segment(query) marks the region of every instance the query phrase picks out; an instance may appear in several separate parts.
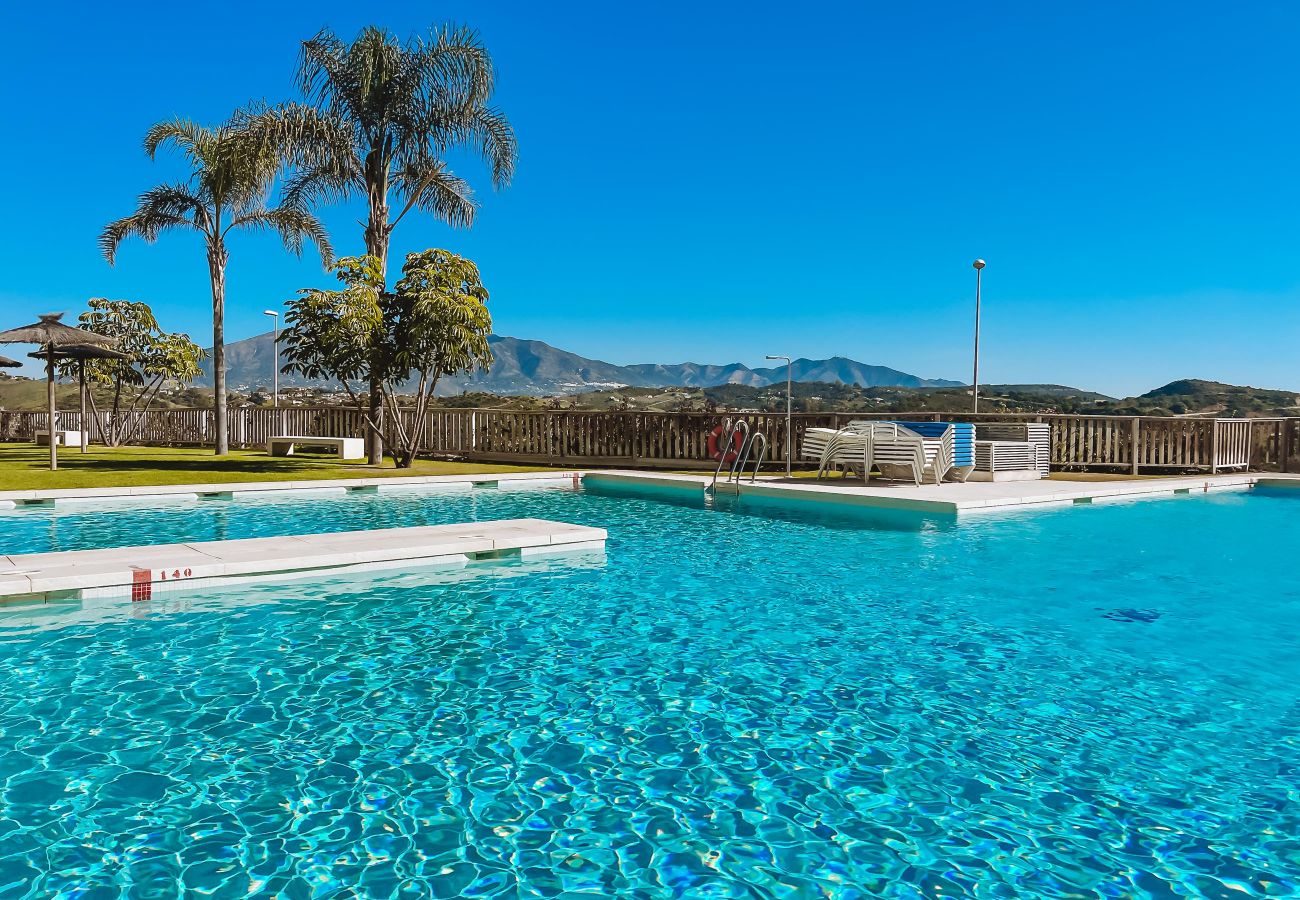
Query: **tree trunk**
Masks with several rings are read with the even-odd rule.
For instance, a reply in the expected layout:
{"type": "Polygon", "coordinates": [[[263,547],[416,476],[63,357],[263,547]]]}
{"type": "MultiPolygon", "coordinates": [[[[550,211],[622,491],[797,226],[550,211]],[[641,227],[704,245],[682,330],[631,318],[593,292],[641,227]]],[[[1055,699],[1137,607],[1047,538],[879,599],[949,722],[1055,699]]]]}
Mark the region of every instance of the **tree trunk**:
{"type": "MultiPolygon", "coordinates": [[[[391,228],[388,222],[387,187],[387,169],[382,167],[377,153],[367,159],[368,202],[369,212],[364,236],[367,254],[380,259],[380,272],[386,276],[386,266],[391,228]]],[[[371,420],[379,427],[370,426],[367,430],[368,464],[375,466],[383,465],[384,429],[384,407],[381,380],[372,367],[369,383],[369,412],[371,420]]],[[[386,284],[381,286],[381,290],[386,289],[386,284]]]]}
{"type": "Polygon", "coordinates": [[[58,466],[57,453],[57,421],[55,375],[54,360],[54,346],[51,342],[47,347],[46,363],[47,385],[47,434],[49,445],[49,458],[51,471],[57,470],[58,466]]]}
{"type": "Polygon", "coordinates": [[[214,394],[215,454],[221,456],[229,453],[224,335],[225,268],[229,255],[223,245],[218,241],[209,245],[208,256],[210,269],[213,315],[213,349],[212,354],[214,394]]]}
{"type": "Polygon", "coordinates": [[[88,452],[89,430],[87,422],[87,390],[85,372],[85,360],[81,358],[78,362],[80,413],[80,452],[84,454],[88,452]]]}
{"type": "Polygon", "coordinates": [[[382,430],[384,422],[384,408],[382,396],[382,384],[379,379],[372,375],[369,382],[369,391],[368,402],[370,422],[376,423],[378,428],[367,424],[367,444],[368,464],[374,466],[382,465],[383,459],[384,440],[382,430]]]}

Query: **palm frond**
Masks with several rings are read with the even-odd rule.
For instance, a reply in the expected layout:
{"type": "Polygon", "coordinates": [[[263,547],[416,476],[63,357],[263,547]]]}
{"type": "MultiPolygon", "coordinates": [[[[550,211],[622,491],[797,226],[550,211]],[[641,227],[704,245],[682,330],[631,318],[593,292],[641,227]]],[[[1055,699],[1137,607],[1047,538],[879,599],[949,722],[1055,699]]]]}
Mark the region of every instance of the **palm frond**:
{"type": "Polygon", "coordinates": [[[210,230],[209,212],[202,196],[187,186],[163,184],[140,195],[136,212],[129,216],[116,220],[105,227],[99,238],[99,246],[111,266],[114,262],[117,250],[121,242],[128,237],[139,237],[151,244],[162,231],[175,227],[190,226],[206,233],[210,230]]]}
{"type": "MultiPolygon", "coordinates": [[[[469,27],[445,25],[436,29],[428,42],[418,42],[413,55],[417,60],[427,86],[435,87],[440,94],[456,97],[461,103],[475,105],[486,103],[495,89],[495,73],[492,60],[478,33],[469,27]]],[[[428,97],[435,103],[439,98],[428,97]]]]}
{"type": "Polygon", "coordinates": [[[201,191],[182,184],[162,184],[145,192],[139,199],[140,210],[148,209],[161,214],[192,218],[198,227],[204,227],[209,224],[206,200],[201,191]]]}
{"type": "Polygon", "coordinates": [[[155,158],[158,149],[168,143],[173,144],[197,165],[202,164],[210,150],[216,136],[212,130],[197,124],[187,119],[178,118],[154,124],[147,130],[143,143],[144,151],[151,159],[155,158]]]}
{"type": "Polygon", "coordinates": [[[478,106],[472,109],[466,119],[464,130],[464,143],[477,143],[480,156],[491,169],[493,184],[498,189],[508,186],[513,177],[518,156],[518,142],[513,128],[499,108],[478,106]]]}
{"type": "Polygon", "coordinates": [[[280,205],[289,208],[306,210],[319,203],[329,204],[345,201],[357,187],[360,180],[359,175],[354,176],[341,173],[331,164],[296,171],[286,182],[280,196],[280,205]]]}
{"type": "Polygon", "coordinates": [[[298,87],[309,101],[323,106],[327,104],[331,93],[345,82],[342,63],[347,51],[347,45],[328,28],[324,28],[312,38],[303,42],[300,54],[298,72],[298,87]]]}
{"type": "Polygon", "coordinates": [[[123,240],[129,237],[136,236],[142,238],[147,243],[153,243],[161,232],[171,227],[177,227],[192,224],[185,218],[150,212],[139,212],[108,224],[100,235],[99,246],[110,266],[114,264],[117,250],[123,240]]]}
{"type": "Polygon", "coordinates": [[[346,120],[332,113],[299,103],[286,103],[277,105],[253,104],[238,111],[231,123],[256,147],[276,154],[285,163],[294,166],[319,168],[331,163],[346,175],[359,166],[354,149],[353,130],[346,120]]]}
{"type": "Polygon", "coordinates": [[[376,84],[382,84],[390,74],[400,53],[400,44],[387,32],[372,26],[364,29],[352,44],[348,45],[327,29],[303,44],[299,68],[299,85],[308,101],[323,109],[344,117],[361,127],[374,129],[375,121],[374,97],[376,84]]]}
{"type": "Polygon", "coordinates": [[[316,245],[326,266],[332,264],[333,258],[332,247],[325,229],[317,218],[304,210],[281,206],[270,209],[260,209],[242,213],[233,218],[226,230],[237,228],[249,228],[276,232],[288,250],[296,255],[301,255],[306,240],[316,245]]]}
{"type": "Polygon", "coordinates": [[[440,161],[427,157],[421,160],[409,162],[394,174],[393,187],[397,194],[405,199],[404,207],[392,223],[394,227],[411,208],[419,208],[453,227],[472,227],[478,208],[470,184],[453,173],[440,161]]]}

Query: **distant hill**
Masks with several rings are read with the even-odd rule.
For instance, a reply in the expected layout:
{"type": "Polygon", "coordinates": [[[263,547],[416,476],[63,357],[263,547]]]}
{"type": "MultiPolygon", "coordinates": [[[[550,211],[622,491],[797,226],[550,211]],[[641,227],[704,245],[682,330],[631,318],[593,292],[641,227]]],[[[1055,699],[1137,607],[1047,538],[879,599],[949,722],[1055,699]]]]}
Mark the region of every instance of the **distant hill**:
{"type": "MultiPolygon", "coordinates": [[[[863,364],[843,357],[835,357],[825,360],[810,360],[802,358],[795,360],[791,367],[793,380],[803,382],[838,383],[863,387],[909,387],[922,388],[961,387],[962,382],[939,379],[925,379],[887,367],[863,364]]],[[[755,370],[766,377],[770,385],[786,380],[786,366],[777,368],[755,370]]]]}
{"type": "MultiPolygon", "coordinates": [[[[652,384],[628,386],[617,378],[626,368],[569,354],[539,342],[494,337],[494,347],[505,349],[486,381],[507,386],[506,390],[474,388],[442,397],[440,404],[449,407],[500,407],[524,409],[619,409],[673,411],[722,409],[780,412],[785,409],[784,369],[758,370],[741,367],[695,367],[699,378],[706,379],[722,374],[738,379],[771,381],[761,386],[734,381],[706,386],[652,384]],[[559,386],[551,394],[529,392],[542,383],[559,386]]],[[[1076,413],[1200,417],[1300,416],[1300,392],[1264,389],[1196,379],[1180,379],[1136,397],[1117,399],[1075,387],[1052,384],[981,385],[980,411],[1014,413],[1076,413]]],[[[964,413],[971,407],[970,387],[865,386],[838,382],[794,381],[794,410],[803,412],[964,413]]],[[[44,409],[44,381],[0,373],[0,409],[44,409]]],[[[165,397],[162,406],[207,405],[211,393],[192,389],[165,397]]],[[[78,404],[74,385],[59,385],[59,407],[72,410],[78,404]]],[[[265,382],[235,376],[231,389],[244,392],[265,382]]],[[[636,377],[650,380],[685,375],[668,371],[634,373],[636,377]]],[[[231,356],[245,366],[251,351],[240,341],[231,356]]],[[[338,402],[324,390],[316,402],[338,402]]],[[[299,380],[282,377],[282,386],[300,385],[299,380]]],[[[110,402],[106,392],[100,391],[101,403],[110,402]]]]}
{"type": "MultiPolygon", "coordinates": [[[[46,408],[47,400],[46,380],[0,374],[0,408],[18,410],[41,410],[46,408]]],[[[61,408],[75,408],[79,403],[79,393],[77,387],[71,384],[59,384],[56,391],[57,402],[61,408]]]]}
{"type": "Polygon", "coordinates": [[[753,387],[767,384],[770,380],[749,367],[736,363],[725,365],[707,365],[692,363],[675,364],[636,364],[625,367],[629,375],[628,385],[654,386],[706,387],[727,384],[739,384],[753,387]]]}
{"type": "Polygon", "coordinates": [[[1197,416],[1241,417],[1276,415],[1289,416],[1300,414],[1300,392],[1242,386],[1198,379],[1180,379],[1136,397],[1114,402],[1113,407],[1133,414],[1197,416]]]}
{"type": "MultiPolygon", "coordinates": [[[[708,387],[723,384],[740,384],[757,388],[786,381],[786,366],[754,369],[739,363],[712,366],[698,363],[619,365],[589,358],[537,341],[494,335],[490,339],[495,361],[488,372],[469,377],[443,378],[437,393],[449,397],[467,391],[481,391],[504,395],[550,396],[627,387],[708,387]]],[[[923,378],[883,366],[869,365],[841,357],[823,360],[797,359],[792,365],[794,380],[832,382],[861,386],[956,387],[959,382],[923,378]]],[[[228,384],[232,390],[246,391],[271,385],[274,360],[273,336],[268,332],[226,346],[228,384]]],[[[282,374],[280,384],[285,387],[329,387],[325,384],[282,374]]],[[[210,362],[199,384],[211,387],[210,362]]]]}
{"type": "MultiPolygon", "coordinates": [[[[514,397],[474,394],[443,400],[443,405],[537,409],[625,410],[678,412],[714,410],[784,412],[786,400],[785,383],[761,387],[733,383],[704,387],[625,387],[550,398],[514,397]]],[[[863,387],[851,384],[795,381],[791,387],[795,412],[967,412],[971,404],[970,388],[863,387]]],[[[981,409],[988,412],[1021,412],[1026,413],[1091,411],[1103,395],[1058,385],[1047,385],[1042,393],[1033,393],[1033,385],[982,386],[981,409]]]]}
{"type": "MultiPolygon", "coordinates": [[[[786,366],[753,369],[738,363],[720,366],[683,363],[674,365],[654,364],[633,365],[625,368],[650,386],[708,387],[729,384],[760,387],[786,382],[786,366]]],[[[823,360],[797,359],[790,365],[792,380],[800,382],[838,383],[866,387],[889,386],[912,387],[934,387],[959,386],[960,382],[922,378],[892,368],[864,364],[841,356],[823,360]]]]}
{"type": "Polygon", "coordinates": [[[1107,401],[1115,399],[1106,395],[1069,386],[1053,384],[996,384],[981,386],[981,393],[1015,395],[1019,394],[1050,397],[1069,398],[1091,401],[1107,401]]]}

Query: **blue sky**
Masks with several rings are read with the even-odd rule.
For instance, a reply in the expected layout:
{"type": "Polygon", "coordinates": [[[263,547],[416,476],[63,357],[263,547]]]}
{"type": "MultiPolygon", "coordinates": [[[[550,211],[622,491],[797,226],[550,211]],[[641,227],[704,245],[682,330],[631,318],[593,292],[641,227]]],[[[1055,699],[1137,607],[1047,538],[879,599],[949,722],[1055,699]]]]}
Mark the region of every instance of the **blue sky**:
{"type": "MultiPolygon", "coordinates": [[[[522,152],[515,184],[496,195],[474,160],[453,161],[480,190],[484,209],[471,233],[408,217],[394,236],[398,253],[437,245],[474,257],[485,274],[498,333],[537,339],[612,362],[762,362],[763,354],[843,355],[932,377],[969,379],[974,256],[985,257],[984,381],[1061,382],[1126,395],[1184,376],[1300,389],[1300,181],[1294,45],[1300,7],[1283,3],[1230,7],[1191,3],[997,4],[519,3],[230,3],[216,16],[200,5],[26,4],[6,12],[6,140],[0,143],[0,307],[6,327],[48,310],[79,311],[89,295],[149,301],[168,328],[211,340],[207,270],[198,240],[180,233],[125,246],[114,269],[99,257],[95,238],[105,222],[131,211],[138,192],[181,171],[174,157],[149,163],[139,141],[151,122],[179,114],[214,123],[250,99],[290,99],[298,43],[326,24],[347,37],[371,21],[406,35],[447,19],[479,28],[500,67],[498,100],[518,129],[522,152]]],[[[330,283],[313,254],[294,260],[269,238],[243,235],[232,242],[226,334],[233,340],[266,329],[262,312],[305,286],[330,283]]],[[[358,209],[324,210],[337,250],[359,250],[358,209]]]]}

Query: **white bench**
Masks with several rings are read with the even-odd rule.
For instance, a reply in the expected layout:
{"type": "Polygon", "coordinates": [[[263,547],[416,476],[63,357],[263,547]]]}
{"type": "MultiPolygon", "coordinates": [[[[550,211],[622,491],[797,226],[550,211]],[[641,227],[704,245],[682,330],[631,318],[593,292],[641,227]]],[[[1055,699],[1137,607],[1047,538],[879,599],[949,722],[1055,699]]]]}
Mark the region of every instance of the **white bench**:
{"type": "Polygon", "coordinates": [[[268,442],[268,453],[273,456],[289,456],[294,454],[295,446],[305,446],[329,448],[337,453],[340,459],[345,460],[366,458],[364,438],[354,437],[327,437],[282,435],[271,437],[268,442]]]}
{"type": "MultiPolygon", "coordinates": [[[[81,446],[82,436],[80,430],[55,429],[55,445],[72,446],[81,446]]],[[[34,443],[38,445],[49,445],[49,430],[36,430],[34,436],[34,443]]]]}

